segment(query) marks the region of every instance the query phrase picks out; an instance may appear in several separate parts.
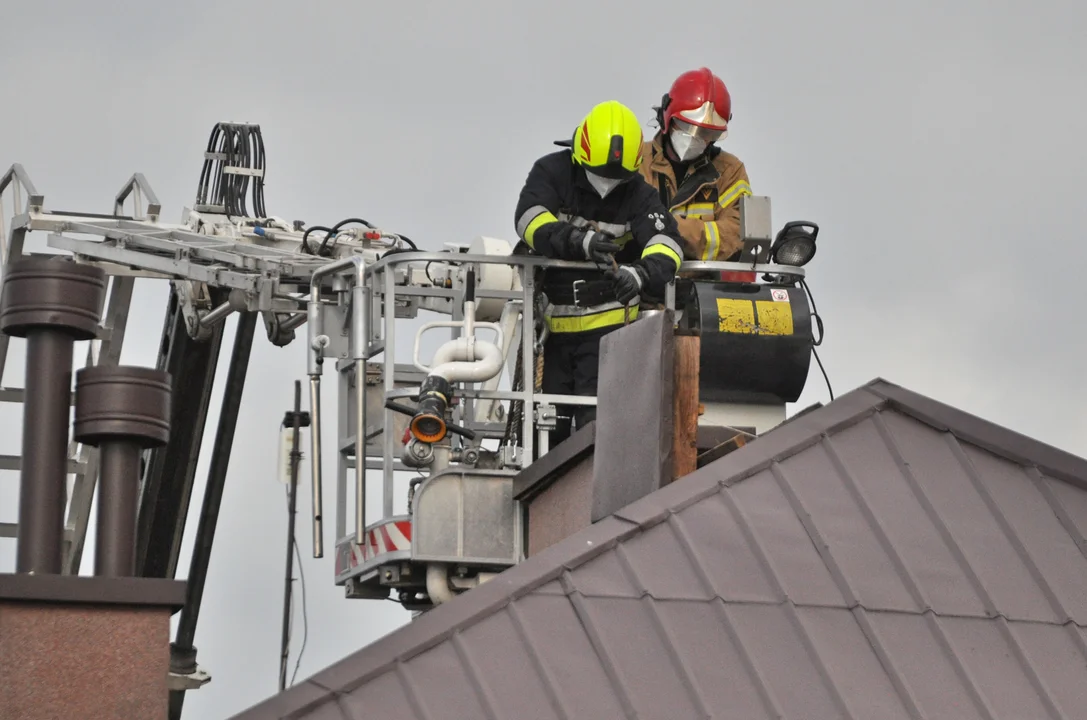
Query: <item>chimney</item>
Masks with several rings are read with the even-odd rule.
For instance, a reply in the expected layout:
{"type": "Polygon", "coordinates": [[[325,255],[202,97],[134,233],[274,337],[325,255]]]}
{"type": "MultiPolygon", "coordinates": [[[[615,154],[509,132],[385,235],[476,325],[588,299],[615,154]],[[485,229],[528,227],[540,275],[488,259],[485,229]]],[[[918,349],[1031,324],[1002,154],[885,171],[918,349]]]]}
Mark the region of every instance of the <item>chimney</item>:
{"type": "Polygon", "coordinates": [[[699,336],[681,333],[674,328],[674,312],[664,309],[645,312],[634,322],[601,338],[596,420],[548,452],[514,479],[514,495],[526,506],[526,556],[534,554],[696,469],[699,446],[698,409],[699,336]]]}
{"type": "Polygon", "coordinates": [[[140,367],[92,367],[77,373],[74,439],[100,448],[95,576],[61,575],[62,562],[73,351],[73,342],[95,338],[106,291],[106,275],[100,268],[57,257],[30,256],[8,265],[0,292],[0,332],[26,339],[26,373],[16,573],[0,575],[0,720],[42,720],[59,717],[128,718],[163,718],[168,709],[169,617],[183,605],[184,583],[172,580],[133,577],[140,450],[166,442],[169,433],[170,377],[165,372],[140,367]]]}

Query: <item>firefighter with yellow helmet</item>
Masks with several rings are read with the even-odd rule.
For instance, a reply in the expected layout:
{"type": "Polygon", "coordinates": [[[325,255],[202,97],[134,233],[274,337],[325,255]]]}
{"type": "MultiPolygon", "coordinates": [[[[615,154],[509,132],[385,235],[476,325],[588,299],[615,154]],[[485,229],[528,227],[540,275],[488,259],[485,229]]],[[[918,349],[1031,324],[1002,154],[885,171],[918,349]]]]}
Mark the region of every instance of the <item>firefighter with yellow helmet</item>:
{"type": "MultiPolygon", "coordinates": [[[[657,191],[638,174],[643,160],[643,137],[639,120],[629,108],[614,100],[597,104],[576,128],[572,140],[555,143],[569,148],[545,155],[533,164],[514,211],[519,251],[526,249],[551,258],[594,262],[599,269],[549,268],[544,275],[541,289],[547,301],[542,392],[551,394],[596,395],[600,337],[636,318],[642,297],[659,302],[682,262],[682,239],[675,219],[660,200],[657,191]]],[[[555,445],[571,433],[571,418],[579,428],[596,416],[592,406],[559,406],[559,424],[551,439],[555,445]]]]}

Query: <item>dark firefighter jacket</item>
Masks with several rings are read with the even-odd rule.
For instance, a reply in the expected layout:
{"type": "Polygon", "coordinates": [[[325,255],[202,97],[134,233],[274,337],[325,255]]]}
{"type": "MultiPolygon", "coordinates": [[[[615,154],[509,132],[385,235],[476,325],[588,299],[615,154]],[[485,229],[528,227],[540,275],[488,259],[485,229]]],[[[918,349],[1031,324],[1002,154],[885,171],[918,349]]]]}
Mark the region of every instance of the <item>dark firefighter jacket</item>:
{"type": "Polygon", "coordinates": [[[739,225],[739,197],[752,194],[745,164],[735,156],[716,146],[710,146],[709,151],[690,163],[683,178],[677,183],[676,172],[664,150],[659,132],[654,139],[643,144],[644,161],[639,171],[649,184],[659,192],[661,200],[676,217],[684,241],[685,259],[700,261],[727,261],[742,248],[739,225]]]}
{"type": "MultiPolygon", "coordinates": [[[[525,252],[525,245],[536,253],[556,259],[585,261],[581,248],[584,229],[588,227],[610,235],[621,248],[615,257],[617,264],[641,265],[649,278],[642,291],[649,297],[663,298],[666,285],[674,278],[682,261],[682,241],[676,221],[661,203],[656,191],[638,175],[615,189],[603,200],[591,186],[580,167],[573,162],[571,150],[562,150],[544,156],[533,164],[519,198],[515,214],[516,231],[521,241],[514,252],[525,252]]],[[[543,281],[543,291],[548,297],[547,323],[551,333],[592,332],[623,324],[626,318],[625,311],[609,288],[602,270],[566,268],[548,268],[543,281]],[[571,303],[570,293],[578,281],[584,281],[578,304],[571,303]]],[[[636,317],[638,307],[636,299],[629,307],[629,319],[636,317]]]]}

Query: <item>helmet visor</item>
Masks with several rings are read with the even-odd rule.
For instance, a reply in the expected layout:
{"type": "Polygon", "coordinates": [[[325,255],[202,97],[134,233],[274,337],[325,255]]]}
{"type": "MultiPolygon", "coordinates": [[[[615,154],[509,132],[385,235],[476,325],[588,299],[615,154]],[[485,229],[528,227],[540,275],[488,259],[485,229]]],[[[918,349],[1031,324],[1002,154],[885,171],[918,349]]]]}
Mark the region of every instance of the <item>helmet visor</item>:
{"type": "Polygon", "coordinates": [[[586,171],[594,174],[600,177],[623,182],[627,181],[633,178],[636,173],[625,168],[620,163],[616,162],[603,165],[583,165],[586,171]]]}
{"type": "Polygon", "coordinates": [[[672,119],[672,132],[683,135],[687,135],[694,139],[699,140],[708,145],[713,143],[723,138],[727,135],[727,129],[717,129],[700,126],[684,120],[677,116],[672,119]]]}

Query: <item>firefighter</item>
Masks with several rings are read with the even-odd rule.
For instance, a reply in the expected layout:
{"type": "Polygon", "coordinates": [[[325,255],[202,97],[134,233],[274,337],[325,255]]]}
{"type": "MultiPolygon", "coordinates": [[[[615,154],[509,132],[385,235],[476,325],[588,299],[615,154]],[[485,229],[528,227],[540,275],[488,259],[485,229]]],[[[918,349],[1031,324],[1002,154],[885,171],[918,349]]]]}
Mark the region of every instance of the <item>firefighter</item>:
{"type": "Polygon", "coordinates": [[[646,160],[640,168],[641,175],[659,194],[660,199],[676,217],[684,242],[685,259],[701,261],[725,261],[737,258],[742,247],[739,229],[739,197],[752,194],[747,171],[743,161],[713,144],[726,136],[731,116],[731,96],[724,82],[705,67],[680,74],[655,109],[659,130],[642,148],[646,160]]]}
{"type": "MultiPolygon", "coordinates": [[[[660,201],[656,191],[637,174],[642,161],[643,136],[638,119],[629,108],[614,100],[597,104],[575,129],[572,140],[555,142],[567,148],[538,158],[529,172],[515,210],[518,252],[530,251],[551,258],[594,263],[598,269],[550,268],[543,273],[541,289],[546,299],[542,393],[595,396],[597,389],[600,337],[637,318],[641,297],[660,301],[682,262],[681,236],[675,220],[660,201]]],[[[571,419],[578,428],[596,417],[593,406],[557,406],[558,426],[551,436],[553,446],[571,434],[571,419]]]]}

